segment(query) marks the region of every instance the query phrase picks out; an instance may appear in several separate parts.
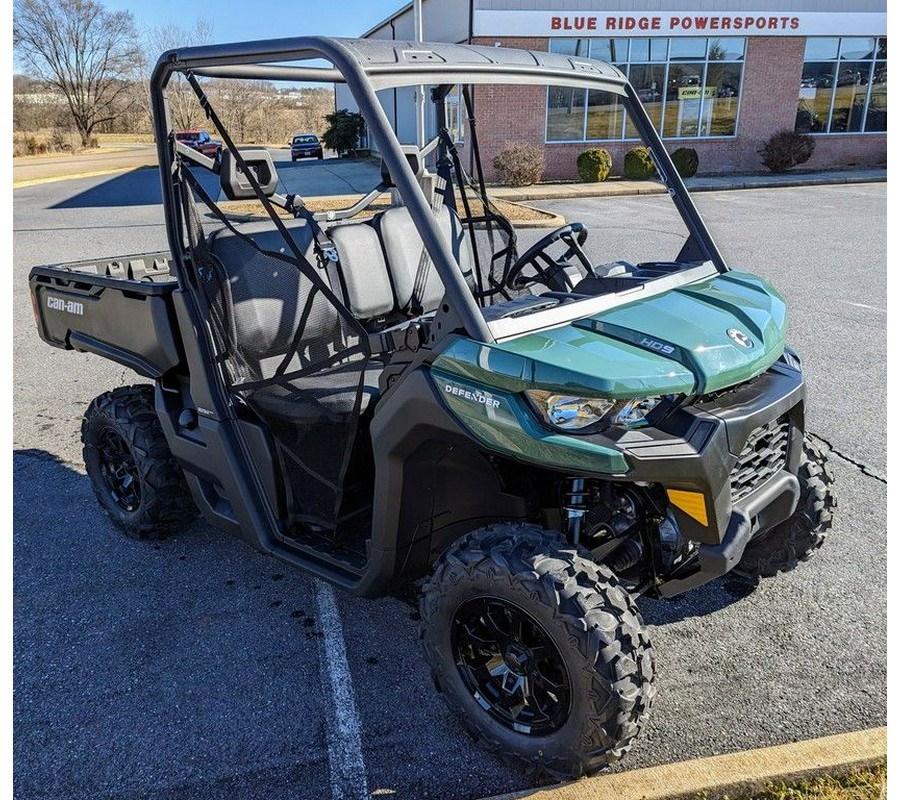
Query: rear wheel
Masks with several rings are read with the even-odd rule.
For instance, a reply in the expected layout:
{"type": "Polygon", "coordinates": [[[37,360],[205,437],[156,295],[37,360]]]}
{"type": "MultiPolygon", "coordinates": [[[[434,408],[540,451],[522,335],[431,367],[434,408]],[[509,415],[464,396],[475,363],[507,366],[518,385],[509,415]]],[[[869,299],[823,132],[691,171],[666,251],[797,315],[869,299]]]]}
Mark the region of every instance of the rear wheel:
{"type": "Polygon", "coordinates": [[[182,471],[171,454],[153,405],[153,386],[139,385],[119,388],[101,395],[92,402],[85,413],[82,424],[83,455],[86,469],[99,502],[115,524],[129,536],[141,539],[159,539],[183,527],[197,512],[185,483],[182,471]]]}
{"type": "Polygon", "coordinates": [[[797,508],[790,518],[749,542],[735,571],[739,574],[752,579],[775,576],[780,572],[792,570],[801,562],[807,561],[824,542],[832,526],[833,517],[837,504],[833,491],[834,478],[825,453],[807,437],[804,441],[798,475],[800,486],[800,495],[797,508]]]}
{"type": "Polygon", "coordinates": [[[463,538],[442,556],[424,586],[420,602],[423,644],[436,683],[448,704],[477,739],[496,752],[525,762],[556,777],[580,776],[600,769],[624,755],[645,721],[655,692],[653,651],[632,597],[607,568],[598,564],[556,535],[531,524],[505,524],[483,528],[463,538]]]}

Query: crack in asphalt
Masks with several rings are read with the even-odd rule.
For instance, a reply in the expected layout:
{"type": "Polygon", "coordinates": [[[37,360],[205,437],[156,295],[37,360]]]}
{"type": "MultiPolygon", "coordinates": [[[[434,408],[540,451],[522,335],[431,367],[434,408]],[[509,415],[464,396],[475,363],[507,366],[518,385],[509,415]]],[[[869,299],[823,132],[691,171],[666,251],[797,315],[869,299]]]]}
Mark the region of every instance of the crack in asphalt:
{"type": "Polygon", "coordinates": [[[882,483],[887,486],[887,478],[875,472],[867,465],[845,454],[836,448],[830,441],[818,434],[810,433],[808,435],[826,447],[828,451],[836,456],[859,469],[861,473],[882,483]]]}
{"type": "Polygon", "coordinates": [[[355,192],[361,191],[349,180],[342,175],[337,172],[329,167],[323,167],[323,170],[333,175],[343,182],[351,189],[355,192]]]}

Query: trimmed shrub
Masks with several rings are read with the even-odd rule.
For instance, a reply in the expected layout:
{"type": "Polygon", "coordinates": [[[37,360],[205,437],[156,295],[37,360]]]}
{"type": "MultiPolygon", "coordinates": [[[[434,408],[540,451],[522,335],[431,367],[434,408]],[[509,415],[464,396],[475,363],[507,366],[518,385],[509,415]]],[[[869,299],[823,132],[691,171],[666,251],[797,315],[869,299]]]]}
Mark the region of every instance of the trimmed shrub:
{"type": "Polygon", "coordinates": [[[583,182],[601,182],[606,180],[610,173],[612,165],[612,158],[609,152],[602,148],[588,148],[579,155],[577,161],[577,169],[579,176],[583,182]]]}
{"type": "Polygon", "coordinates": [[[783,173],[798,165],[807,162],[815,150],[815,140],[812,136],[800,134],[786,129],[772,135],[758,152],[762,157],[763,164],[773,173],[783,173]]]}
{"type": "Polygon", "coordinates": [[[689,178],[694,176],[697,172],[699,165],[699,156],[694,148],[683,147],[675,150],[671,155],[672,160],[679,175],[683,178],[689,178]]]}
{"type": "Polygon", "coordinates": [[[648,147],[638,146],[628,151],[625,155],[623,173],[626,177],[635,180],[644,180],[653,177],[657,172],[648,147]]]}
{"type": "Polygon", "coordinates": [[[511,186],[524,186],[537,183],[541,180],[544,169],[544,155],[541,149],[525,143],[509,144],[495,156],[492,163],[500,183],[511,186]]]}

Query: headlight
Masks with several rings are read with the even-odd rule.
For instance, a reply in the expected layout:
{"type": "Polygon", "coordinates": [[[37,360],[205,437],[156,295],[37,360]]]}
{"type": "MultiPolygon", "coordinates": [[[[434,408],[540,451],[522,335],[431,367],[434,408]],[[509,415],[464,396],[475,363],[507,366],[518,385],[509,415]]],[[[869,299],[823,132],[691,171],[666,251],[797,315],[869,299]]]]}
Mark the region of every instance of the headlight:
{"type": "Polygon", "coordinates": [[[581,398],[563,394],[541,390],[527,390],[526,394],[545,422],[555,427],[567,430],[577,430],[599,422],[615,405],[613,401],[600,398],[581,398]]]}
{"type": "Polygon", "coordinates": [[[644,397],[626,401],[613,414],[612,424],[619,425],[629,428],[641,427],[647,424],[646,417],[661,401],[662,397],[644,397]]]}
{"type": "Polygon", "coordinates": [[[546,424],[558,429],[568,431],[577,431],[596,425],[598,430],[614,425],[630,428],[642,427],[647,424],[646,417],[661,401],[662,397],[645,397],[622,401],[615,401],[603,398],[585,398],[542,390],[526,390],[525,395],[546,424]]]}

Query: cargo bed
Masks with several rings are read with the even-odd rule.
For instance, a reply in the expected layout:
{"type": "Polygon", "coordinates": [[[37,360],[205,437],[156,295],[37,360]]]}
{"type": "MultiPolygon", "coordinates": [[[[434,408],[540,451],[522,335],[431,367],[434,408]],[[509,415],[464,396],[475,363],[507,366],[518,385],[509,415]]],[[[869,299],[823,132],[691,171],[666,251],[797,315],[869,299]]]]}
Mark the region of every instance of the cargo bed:
{"type": "Polygon", "coordinates": [[[32,303],[40,336],[47,343],[61,348],[98,354],[130,368],[144,377],[157,379],[180,363],[182,350],[172,306],[172,293],[179,286],[170,272],[171,260],[167,251],[122,257],[117,259],[81,261],[32,268],[29,280],[32,303]]]}

